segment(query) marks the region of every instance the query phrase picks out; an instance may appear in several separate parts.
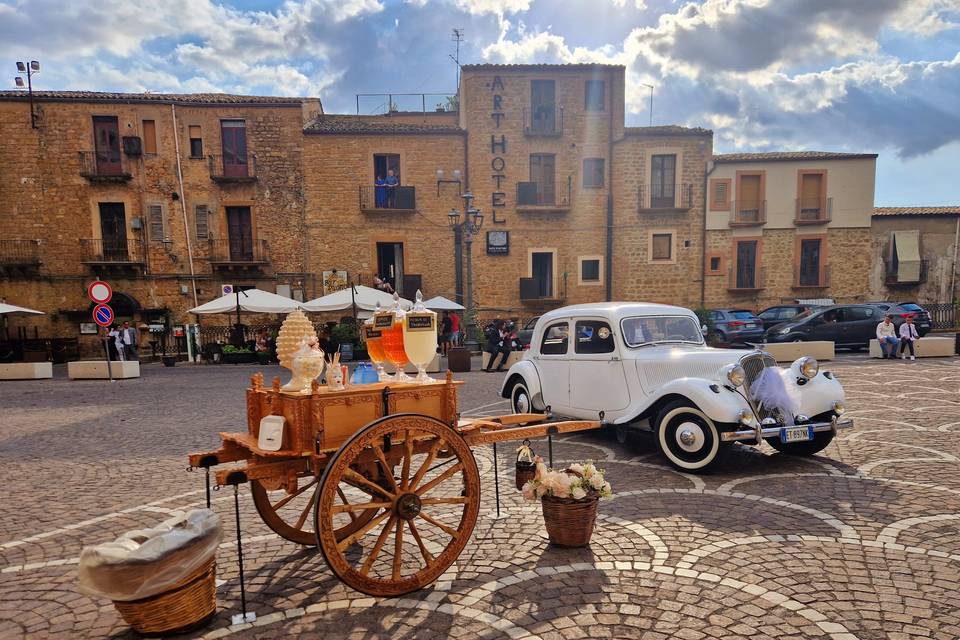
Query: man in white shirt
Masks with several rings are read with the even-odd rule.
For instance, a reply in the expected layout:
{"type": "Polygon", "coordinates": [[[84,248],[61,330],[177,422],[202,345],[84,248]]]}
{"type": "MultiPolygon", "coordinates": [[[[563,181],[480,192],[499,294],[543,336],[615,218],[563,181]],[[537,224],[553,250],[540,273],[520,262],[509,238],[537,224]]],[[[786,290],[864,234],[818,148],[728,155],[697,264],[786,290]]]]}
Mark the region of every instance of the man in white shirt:
{"type": "Polygon", "coordinates": [[[892,321],[892,315],[886,314],[883,321],[878,324],[876,330],[876,334],[882,354],[883,359],[896,358],[896,353],[898,341],[896,333],[896,328],[892,321]],[[889,345],[889,353],[886,346],[889,345]]]}
{"type": "Polygon", "coordinates": [[[900,355],[901,359],[905,359],[905,350],[909,346],[911,360],[915,360],[915,356],[914,341],[920,337],[913,322],[912,316],[907,316],[904,323],[901,326],[899,332],[901,342],[900,347],[900,355]]]}

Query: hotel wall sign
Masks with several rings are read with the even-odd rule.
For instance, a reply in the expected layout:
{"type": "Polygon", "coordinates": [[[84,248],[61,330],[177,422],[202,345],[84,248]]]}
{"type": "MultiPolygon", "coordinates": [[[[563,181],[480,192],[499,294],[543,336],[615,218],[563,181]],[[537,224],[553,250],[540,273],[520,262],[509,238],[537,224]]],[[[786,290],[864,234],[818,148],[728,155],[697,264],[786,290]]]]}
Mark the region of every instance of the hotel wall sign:
{"type": "Polygon", "coordinates": [[[487,255],[505,255],[509,254],[509,231],[503,230],[492,230],[487,232],[487,255]]]}
{"type": "MultiPolygon", "coordinates": [[[[492,179],[495,183],[495,187],[491,194],[491,209],[493,213],[493,222],[499,224],[507,223],[505,218],[500,218],[498,209],[506,208],[506,192],[502,190],[502,183],[506,178],[506,161],[502,154],[506,154],[507,146],[507,140],[504,133],[491,133],[490,142],[492,179]]],[[[494,76],[493,81],[487,86],[491,89],[492,99],[492,108],[491,117],[494,121],[496,131],[500,130],[501,124],[505,117],[503,102],[503,96],[500,92],[505,90],[501,76],[494,76]]]]}

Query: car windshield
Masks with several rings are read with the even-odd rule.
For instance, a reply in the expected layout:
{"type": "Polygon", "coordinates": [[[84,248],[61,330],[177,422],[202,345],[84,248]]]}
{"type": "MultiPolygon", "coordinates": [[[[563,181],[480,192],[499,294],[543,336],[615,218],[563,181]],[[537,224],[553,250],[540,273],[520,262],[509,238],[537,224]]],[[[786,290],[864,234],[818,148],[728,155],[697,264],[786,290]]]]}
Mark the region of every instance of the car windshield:
{"type": "Polygon", "coordinates": [[[809,309],[801,312],[791,318],[791,322],[801,320],[808,317],[813,314],[816,309],[809,309]]]}
{"type": "Polygon", "coordinates": [[[636,347],[648,344],[674,342],[702,344],[703,340],[700,328],[695,320],[688,316],[650,316],[642,317],[624,318],[621,323],[625,343],[630,347],[636,347]]]}
{"type": "Polygon", "coordinates": [[[753,315],[752,312],[745,310],[734,310],[730,312],[730,315],[737,319],[753,319],[753,315]]]}
{"type": "Polygon", "coordinates": [[[923,308],[918,305],[914,303],[904,303],[899,306],[904,310],[916,312],[923,311],[923,308]]]}

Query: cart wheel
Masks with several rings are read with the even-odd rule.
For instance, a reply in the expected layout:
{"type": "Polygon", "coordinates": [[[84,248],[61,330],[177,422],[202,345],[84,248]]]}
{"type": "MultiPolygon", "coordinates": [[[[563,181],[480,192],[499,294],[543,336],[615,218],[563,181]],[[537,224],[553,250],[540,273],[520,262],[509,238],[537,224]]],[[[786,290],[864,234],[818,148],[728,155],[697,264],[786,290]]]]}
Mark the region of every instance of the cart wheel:
{"type": "MultiPolygon", "coordinates": [[[[309,516],[314,504],[317,480],[314,476],[298,478],[297,490],[289,494],[284,491],[268,491],[260,481],[252,480],[250,484],[254,504],[264,523],[274,532],[286,539],[299,544],[311,546],[317,544],[313,521],[309,516]]],[[[350,515],[355,515],[334,532],[338,539],[346,537],[370,521],[377,513],[376,509],[355,512],[350,515]]],[[[338,503],[347,504],[352,496],[354,502],[363,501],[365,494],[354,490],[348,492],[341,491],[338,497],[338,503]]]]}
{"type": "Polygon", "coordinates": [[[452,565],[467,543],[475,525],[480,504],[480,482],[478,469],[471,450],[461,436],[448,426],[431,417],[413,414],[397,414],[372,422],[344,443],[327,465],[322,476],[314,514],[318,545],[332,571],[342,581],[358,591],[375,596],[397,596],[411,592],[430,584],[452,565]],[[339,539],[336,534],[345,516],[360,511],[368,512],[380,508],[385,509],[345,538],[339,539]],[[381,469],[400,466],[400,477],[386,476],[386,489],[358,472],[368,460],[379,460],[381,469]],[[345,485],[366,491],[367,503],[338,504],[337,497],[345,485]],[[443,449],[451,456],[438,463],[438,455],[443,449]]]}

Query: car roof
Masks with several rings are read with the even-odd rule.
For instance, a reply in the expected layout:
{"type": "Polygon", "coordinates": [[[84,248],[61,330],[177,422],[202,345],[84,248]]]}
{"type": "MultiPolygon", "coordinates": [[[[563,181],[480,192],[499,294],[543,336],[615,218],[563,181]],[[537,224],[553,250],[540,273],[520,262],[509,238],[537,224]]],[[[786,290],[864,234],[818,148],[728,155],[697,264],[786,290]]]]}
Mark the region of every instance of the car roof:
{"type": "Polygon", "coordinates": [[[654,315],[678,315],[695,316],[694,312],[684,307],[655,303],[633,302],[615,302],[589,303],[565,306],[545,313],[539,319],[548,322],[552,320],[574,316],[598,315],[620,319],[633,316],[654,315]]]}

